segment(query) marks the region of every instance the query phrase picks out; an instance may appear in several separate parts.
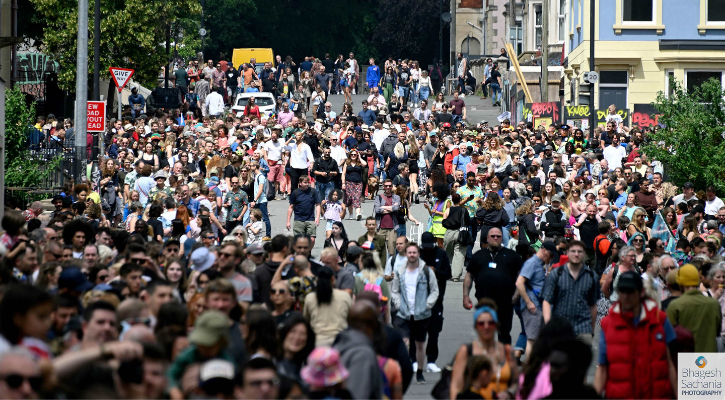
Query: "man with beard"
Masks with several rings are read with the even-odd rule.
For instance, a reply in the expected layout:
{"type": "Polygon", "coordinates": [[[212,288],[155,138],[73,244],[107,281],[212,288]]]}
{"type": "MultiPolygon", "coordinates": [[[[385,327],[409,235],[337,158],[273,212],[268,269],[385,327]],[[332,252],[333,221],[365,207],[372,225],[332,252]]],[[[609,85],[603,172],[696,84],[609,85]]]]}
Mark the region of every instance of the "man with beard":
{"type": "Polygon", "coordinates": [[[650,185],[649,181],[645,180],[640,184],[640,189],[635,195],[638,205],[644,209],[647,213],[650,225],[654,223],[654,214],[658,209],[658,204],[656,196],[654,191],[650,190],[650,185]]]}
{"type": "Polygon", "coordinates": [[[433,234],[429,232],[424,232],[421,238],[420,253],[420,258],[434,271],[438,285],[439,295],[436,303],[433,308],[428,332],[429,338],[426,347],[426,352],[427,364],[426,371],[432,373],[438,373],[442,370],[436,365],[436,361],[439,355],[438,343],[438,339],[443,326],[443,302],[445,294],[447,281],[451,276],[451,266],[445,250],[437,246],[433,234]]]}
{"type": "Polygon", "coordinates": [[[547,237],[555,238],[556,236],[565,237],[565,227],[567,223],[567,218],[561,209],[561,205],[562,199],[560,195],[554,195],[551,200],[551,209],[545,213],[542,219],[540,229],[545,232],[547,237]]]}
{"type": "Polygon", "coordinates": [[[234,286],[237,301],[245,310],[253,300],[253,289],[251,280],[244,275],[236,271],[236,267],[241,263],[243,256],[243,251],[236,243],[227,241],[222,246],[219,250],[219,270],[223,277],[229,281],[234,286]]]}
{"type": "Polygon", "coordinates": [[[488,230],[487,239],[488,247],[475,253],[468,266],[463,287],[463,307],[468,310],[474,307],[469,295],[472,284],[475,283],[477,300],[486,297],[492,299],[496,302],[499,320],[498,329],[500,342],[507,344],[511,343],[510,331],[512,326],[513,311],[512,298],[516,290],[515,283],[522,265],[522,261],[520,257],[515,251],[502,247],[503,233],[497,226],[488,230]]]}

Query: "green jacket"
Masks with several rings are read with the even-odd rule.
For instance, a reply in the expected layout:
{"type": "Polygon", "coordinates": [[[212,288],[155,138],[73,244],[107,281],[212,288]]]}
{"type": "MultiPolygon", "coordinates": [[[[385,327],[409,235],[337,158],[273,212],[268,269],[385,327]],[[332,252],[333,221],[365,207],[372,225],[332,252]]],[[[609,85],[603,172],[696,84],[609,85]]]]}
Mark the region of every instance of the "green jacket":
{"type": "Polygon", "coordinates": [[[699,290],[691,290],[686,292],[681,296],[670,303],[666,311],[669,319],[673,326],[681,325],[692,333],[695,344],[695,352],[717,352],[716,337],[720,335],[722,314],[719,303],[716,299],[710,297],[702,294],[699,290]]]}
{"type": "MultiPolygon", "coordinates": [[[[376,234],[373,241],[374,250],[378,252],[380,259],[384,266],[386,261],[388,257],[388,253],[386,250],[386,240],[384,236],[379,234],[376,234]]],[[[358,238],[358,243],[361,247],[367,240],[367,232],[358,238]]]]}
{"type": "MultiPolygon", "coordinates": [[[[198,353],[194,344],[191,344],[181,353],[177,357],[170,365],[167,371],[167,376],[168,382],[167,389],[176,388],[181,388],[179,382],[188,367],[193,364],[208,361],[202,359],[198,353]]],[[[235,363],[234,359],[228,350],[224,350],[215,358],[220,358],[230,362],[235,363]]]]}

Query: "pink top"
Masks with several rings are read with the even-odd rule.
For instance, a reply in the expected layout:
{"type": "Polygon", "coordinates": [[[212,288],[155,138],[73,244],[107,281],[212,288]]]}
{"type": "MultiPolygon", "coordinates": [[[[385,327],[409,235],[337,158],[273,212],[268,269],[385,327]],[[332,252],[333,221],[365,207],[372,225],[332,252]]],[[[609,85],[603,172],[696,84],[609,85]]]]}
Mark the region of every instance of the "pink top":
{"type": "MultiPolygon", "coordinates": [[[[548,362],[544,362],[541,367],[536,379],[534,386],[531,390],[526,399],[542,399],[548,396],[554,391],[550,379],[550,365],[548,362]]],[[[520,389],[523,385],[524,381],[524,374],[519,374],[519,389],[516,394],[516,400],[523,400],[520,393],[520,389]]]]}

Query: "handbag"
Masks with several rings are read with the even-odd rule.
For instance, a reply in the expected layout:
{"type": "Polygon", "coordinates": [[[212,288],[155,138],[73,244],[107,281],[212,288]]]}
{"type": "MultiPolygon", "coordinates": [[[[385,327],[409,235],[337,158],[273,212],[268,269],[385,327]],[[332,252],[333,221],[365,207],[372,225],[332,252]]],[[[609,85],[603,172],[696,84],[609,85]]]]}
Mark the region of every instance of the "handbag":
{"type": "MultiPolygon", "coordinates": [[[[451,363],[441,370],[441,376],[439,380],[433,388],[431,392],[432,398],[439,400],[450,400],[450,389],[452,378],[453,365],[455,360],[455,354],[454,358],[451,363]]],[[[472,353],[472,343],[468,343],[466,345],[467,355],[467,359],[472,353]]]]}
{"type": "Polygon", "coordinates": [[[459,218],[460,222],[460,227],[458,231],[459,233],[457,238],[457,242],[462,246],[467,246],[472,244],[473,240],[468,228],[465,224],[465,216],[463,213],[469,212],[462,208],[459,218]]]}

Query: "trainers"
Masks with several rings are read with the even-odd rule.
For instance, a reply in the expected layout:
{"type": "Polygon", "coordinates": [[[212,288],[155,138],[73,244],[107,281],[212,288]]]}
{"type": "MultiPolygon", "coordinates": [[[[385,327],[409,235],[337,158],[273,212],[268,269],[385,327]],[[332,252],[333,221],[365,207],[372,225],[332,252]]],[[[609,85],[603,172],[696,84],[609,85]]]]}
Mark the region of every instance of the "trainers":
{"type": "Polygon", "coordinates": [[[441,371],[441,369],[434,363],[428,363],[427,366],[427,372],[432,373],[440,373],[441,371]]]}
{"type": "Polygon", "coordinates": [[[362,215],[357,215],[356,219],[358,220],[356,221],[361,221],[362,217],[362,215]]]}
{"type": "Polygon", "coordinates": [[[418,363],[417,362],[413,362],[413,370],[416,371],[417,371],[417,367],[418,363]]]}
{"type": "Polygon", "coordinates": [[[424,376],[423,375],[423,371],[421,370],[417,370],[416,379],[417,383],[420,384],[425,384],[427,383],[424,376]]]}
{"type": "Polygon", "coordinates": [[[271,238],[267,236],[266,236],[262,238],[262,241],[271,241],[271,238]]]}

